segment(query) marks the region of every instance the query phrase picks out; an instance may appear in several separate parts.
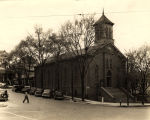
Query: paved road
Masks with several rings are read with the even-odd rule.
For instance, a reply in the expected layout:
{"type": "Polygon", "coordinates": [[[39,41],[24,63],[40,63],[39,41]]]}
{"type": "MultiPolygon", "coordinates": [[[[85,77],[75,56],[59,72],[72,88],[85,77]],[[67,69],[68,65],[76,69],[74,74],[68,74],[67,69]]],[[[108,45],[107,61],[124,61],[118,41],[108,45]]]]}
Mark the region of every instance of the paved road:
{"type": "Polygon", "coordinates": [[[123,107],[117,107],[105,106],[90,104],[74,102],[72,102],[68,100],[63,101],[59,101],[51,99],[45,99],[40,97],[30,96],[29,95],[30,100],[30,104],[25,103],[23,104],[22,102],[24,95],[20,93],[16,93],[9,90],[10,97],[8,102],[1,102],[0,105],[0,120],[150,120],[150,107],[129,107],[131,108],[123,107]]]}

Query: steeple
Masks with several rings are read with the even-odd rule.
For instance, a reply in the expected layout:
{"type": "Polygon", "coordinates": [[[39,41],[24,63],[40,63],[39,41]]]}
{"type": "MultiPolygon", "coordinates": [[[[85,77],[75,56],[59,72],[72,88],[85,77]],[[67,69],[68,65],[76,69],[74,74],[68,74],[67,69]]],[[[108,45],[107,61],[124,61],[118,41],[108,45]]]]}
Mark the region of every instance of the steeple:
{"type": "Polygon", "coordinates": [[[96,21],[94,25],[102,23],[113,25],[115,24],[113,23],[106,17],[104,13],[104,8],[102,14],[102,15],[98,21],[97,22],[96,21]]]}
{"type": "Polygon", "coordinates": [[[100,43],[106,43],[110,42],[114,43],[113,36],[113,27],[114,23],[113,23],[106,17],[104,13],[104,9],[103,8],[102,15],[98,21],[96,21],[94,25],[95,29],[95,44],[100,43]]]}
{"type": "Polygon", "coordinates": [[[103,10],[102,15],[104,15],[104,7],[103,10]]]}

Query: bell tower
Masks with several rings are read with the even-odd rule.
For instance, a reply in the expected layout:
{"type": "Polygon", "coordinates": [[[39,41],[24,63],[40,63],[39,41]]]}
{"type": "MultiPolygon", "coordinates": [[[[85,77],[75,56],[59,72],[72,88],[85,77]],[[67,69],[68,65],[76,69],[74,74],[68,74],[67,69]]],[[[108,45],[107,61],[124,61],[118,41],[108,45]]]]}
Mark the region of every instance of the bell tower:
{"type": "Polygon", "coordinates": [[[111,22],[104,14],[104,9],[102,15],[100,18],[97,22],[96,21],[94,25],[95,29],[95,44],[98,45],[96,44],[101,44],[110,43],[110,42],[114,44],[113,35],[113,27],[114,23],[111,22]]]}

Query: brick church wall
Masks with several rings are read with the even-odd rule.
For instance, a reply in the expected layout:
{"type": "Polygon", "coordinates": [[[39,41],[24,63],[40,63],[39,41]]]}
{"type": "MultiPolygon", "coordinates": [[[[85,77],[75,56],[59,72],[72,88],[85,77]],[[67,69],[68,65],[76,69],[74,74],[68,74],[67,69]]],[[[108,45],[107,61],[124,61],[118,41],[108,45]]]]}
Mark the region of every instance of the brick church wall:
{"type": "MultiPolygon", "coordinates": [[[[77,60],[75,59],[73,60],[63,60],[59,62],[59,68],[54,61],[54,63],[48,63],[43,67],[37,67],[35,75],[36,77],[36,87],[47,89],[47,88],[52,89],[64,91],[67,95],[71,95],[72,91],[71,90],[71,82],[73,78],[73,88],[74,96],[79,97],[81,97],[81,82],[79,69],[77,60]],[[58,76],[56,70],[59,69],[59,74],[58,76]],[[43,72],[43,76],[42,76],[42,72],[43,72]],[[42,77],[43,77],[43,79],[41,78],[42,77]],[[72,73],[73,71],[73,75],[72,73]],[[43,81],[43,85],[42,83],[43,81]],[[59,82],[59,86],[58,84],[59,82]]],[[[103,66],[103,54],[100,50],[99,54],[97,54],[91,63],[86,77],[85,86],[85,93],[86,97],[90,99],[97,100],[98,98],[100,85],[101,86],[107,87],[107,71],[110,70],[112,74],[111,85],[111,87],[120,87],[124,85],[125,71],[125,67],[123,62],[122,64],[122,58],[117,55],[117,53],[113,54],[113,55],[108,52],[105,53],[105,68],[104,70],[103,66]],[[112,61],[112,68],[110,68],[108,69],[106,65],[106,58],[109,58],[107,57],[111,57],[112,61]],[[105,79],[105,80],[103,84],[101,84],[101,81],[105,79]],[[105,77],[103,76],[104,71],[105,70],[105,77]]]]}

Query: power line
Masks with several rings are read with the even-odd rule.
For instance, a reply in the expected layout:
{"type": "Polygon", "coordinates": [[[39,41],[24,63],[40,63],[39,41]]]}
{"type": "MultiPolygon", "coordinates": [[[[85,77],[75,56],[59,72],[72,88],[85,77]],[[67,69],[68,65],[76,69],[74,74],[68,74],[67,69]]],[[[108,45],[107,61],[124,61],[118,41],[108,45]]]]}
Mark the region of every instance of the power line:
{"type": "MultiPolygon", "coordinates": [[[[53,17],[62,17],[69,16],[82,15],[89,15],[96,14],[94,15],[99,14],[103,14],[101,13],[78,13],[76,14],[57,14],[43,15],[39,15],[27,16],[13,17],[5,17],[8,18],[40,18],[53,17]]],[[[119,12],[105,12],[105,14],[122,14],[135,13],[150,13],[150,11],[121,11],[119,12]]]]}
{"type": "MultiPolygon", "coordinates": [[[[86,15],[99,14],[103,14],[101,13],[77,13],[75,14],[53,14],[49,15],[37,16],[26,16],[29,17],[50,17],[53,16],[51,17],[55,16],[59,16],[57,17],[62,16],[69,16],[82,15],[86,15]]],[[[105,12],[105,14],[112,14],[110,13],[115,14],[119,14],[132,13],[150,13],[150,11],[122,11],[118,12],[105,12]]]]}

